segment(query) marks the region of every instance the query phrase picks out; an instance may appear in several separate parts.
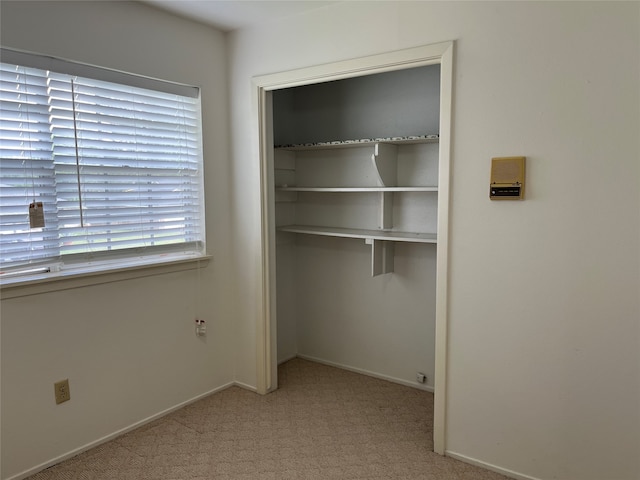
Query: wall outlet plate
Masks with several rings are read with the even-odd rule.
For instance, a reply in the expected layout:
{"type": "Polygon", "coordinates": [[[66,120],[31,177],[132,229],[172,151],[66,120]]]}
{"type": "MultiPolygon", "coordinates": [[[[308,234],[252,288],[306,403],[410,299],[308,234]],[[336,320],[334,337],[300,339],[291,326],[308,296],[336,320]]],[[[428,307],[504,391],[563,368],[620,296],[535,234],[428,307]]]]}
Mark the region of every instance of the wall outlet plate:
{"type": "Polygon", "coordinates": [[[54,388],[56,404],[59,404],[70,400],[70,394],[69,383],[68,379],[66,379],[61,381],[54,383],[54,388]]]}

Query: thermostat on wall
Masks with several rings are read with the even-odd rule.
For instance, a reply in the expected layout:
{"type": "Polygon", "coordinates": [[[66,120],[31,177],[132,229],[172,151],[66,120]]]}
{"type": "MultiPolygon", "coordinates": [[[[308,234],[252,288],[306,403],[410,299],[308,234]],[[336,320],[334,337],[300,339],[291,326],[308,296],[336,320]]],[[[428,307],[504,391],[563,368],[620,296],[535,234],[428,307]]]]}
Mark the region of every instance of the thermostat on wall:
{"type": "Polygon", "coordinates": [[[525,168],[525,157],[497,157],[492,159],[490,189],[490,199],[495,200],[519,200],[524,198],[525,168]]]}

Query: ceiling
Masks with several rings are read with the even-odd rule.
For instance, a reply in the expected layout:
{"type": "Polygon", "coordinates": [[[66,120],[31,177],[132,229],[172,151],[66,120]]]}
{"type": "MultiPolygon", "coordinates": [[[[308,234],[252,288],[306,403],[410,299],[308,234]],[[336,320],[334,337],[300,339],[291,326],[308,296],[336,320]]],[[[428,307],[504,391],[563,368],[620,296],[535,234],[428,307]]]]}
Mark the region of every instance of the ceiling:
{"type": "Polygon", "coordinates": [[[142,0],[146,3],[178,15],[205,23],[224,31],[229,31],[279,19],[320,8],[337,2],[333,1],[277,1],[265,0],[261,1],[247,0],[142,0]]]}

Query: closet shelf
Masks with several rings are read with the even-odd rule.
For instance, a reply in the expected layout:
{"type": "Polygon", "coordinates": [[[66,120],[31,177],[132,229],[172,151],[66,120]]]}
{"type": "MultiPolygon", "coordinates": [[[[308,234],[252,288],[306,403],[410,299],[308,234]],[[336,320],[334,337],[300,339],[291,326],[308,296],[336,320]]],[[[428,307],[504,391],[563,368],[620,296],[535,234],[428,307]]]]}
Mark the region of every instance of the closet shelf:
{"type": "Polygon", "coordinates": [[[395,187],[305,187],[285,186],[276,187],[276,190],[286,192],[353,192],[357,193],[380,192],[437,192],[439,187],[433,186],[417,186],[395,187]]]}
{"type": "Polygon", "coordinates": [[[398,137],[390,137],[370,139],[364,139],[326,142],[299,144],[275,145],[274,149],[296,151],[309,150],[334,149],[364,147],[382,143],[396,145],[435,143],[439,143],[439,135],[431,135],[414,136],[398,137]]]}
{"type": "Polygon", "coordinates": [[[370,240],[398,241],[416,243],[437,243],[437,235],[432,233],[397,232],[393,231],[343,228],[318,226],[289,225],[276,228],[280,231],[295,233],[348,238],[354,238],[370,240]]]}

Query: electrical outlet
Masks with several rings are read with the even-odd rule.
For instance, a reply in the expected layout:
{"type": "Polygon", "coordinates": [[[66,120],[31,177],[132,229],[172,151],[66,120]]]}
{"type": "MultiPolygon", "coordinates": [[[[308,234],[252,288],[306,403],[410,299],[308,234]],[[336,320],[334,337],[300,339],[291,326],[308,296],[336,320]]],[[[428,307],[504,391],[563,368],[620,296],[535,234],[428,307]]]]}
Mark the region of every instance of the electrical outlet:
{"type": "Polygon", "coordinates": [[[196,325],[195,329],[196,335],[197,336],[206,336],[206,326],[205,321],[200,319],[196,319],[195,321],[196,325]]]}
{"type": "Polygon", "coordinates": [[[54,388],[56,404],[59,404],[70,400],[70,394],[69,383],[68,379],[66,379],[61,381],[54,383],[54,388]]]}

